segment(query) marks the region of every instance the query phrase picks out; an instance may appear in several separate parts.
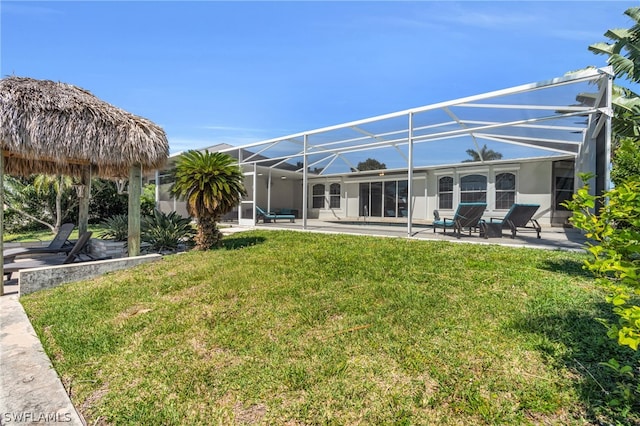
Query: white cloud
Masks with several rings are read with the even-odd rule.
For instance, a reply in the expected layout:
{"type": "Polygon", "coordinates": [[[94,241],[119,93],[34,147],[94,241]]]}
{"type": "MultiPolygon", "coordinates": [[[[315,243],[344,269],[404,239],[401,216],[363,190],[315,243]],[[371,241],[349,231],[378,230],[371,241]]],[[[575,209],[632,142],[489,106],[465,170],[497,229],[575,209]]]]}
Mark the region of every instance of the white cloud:
{"type": "Polygon", "coordinates": [[[443,22],[471,27],[490,28],[494,29],[499,27],[506,28],[518,28],[524,25],[528,26],[540,20],[535,14],[529,13],[516,13],[510,12],[502,13],[495,10],[491,12],[470,11],[463,6],[454,8],[450,13],[444,13],[439,15],[438,19],[443,22]]]}
{"type": "Polygon", "coordinates": [[[168,137],[170,148],[170,154],[174,154],[194,149],[199,150],[223,143],[235,146],[241,146],[260,141],[262,139],[258,139],[251,137],[235,137],[232,136],[228,137],[217,137],[209,139],[200,139],[180,137],[168,137]]]}

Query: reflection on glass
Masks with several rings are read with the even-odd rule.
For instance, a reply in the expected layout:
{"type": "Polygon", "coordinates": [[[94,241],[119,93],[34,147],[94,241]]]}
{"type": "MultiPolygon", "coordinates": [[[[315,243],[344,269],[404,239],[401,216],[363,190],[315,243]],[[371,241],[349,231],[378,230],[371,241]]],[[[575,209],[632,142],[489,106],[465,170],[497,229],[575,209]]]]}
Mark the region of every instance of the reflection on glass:
{"type": "Polygon", "coordinates": [[[359,183],[359,216],[369,216],[369,201],[370,183],[359,183]]]}
{"type": "Polygon", "coordinates": [[[397,181],[391,181],[389,182],[384,182],[384,217],[396,217],[396,194],[397,181]]]}
{"type": "Polygon", "coordinates": [[[567,210],[567,208],[562,205],[563,202],[571,200],[574,190],[575,180],[574,176],[575,172],[574,167],[574,162],[570,160],[566,161],[558,161],[554,162],[553,170],[554,178],[554,204],[555,210],[567,210]]]}
{"type": "Polygon", "coordinates": [[[501,173],[496,175],[496,204],[495,208],[498,209],[508,210],[515,202],[515,174],[511,173],[501,173]]]}
{"type": "Polygon", "coordinates": [[[460,185],[460,192],[461,202],[486,202],[486,197],[487,177],[483,175],[479,175],[468,175],[461,178],[460,185]]]}
{"type": "Polygon", "coordinates": [[[382,182],[372,182],[371,185],[370,206],[369,210],[370,212],[370,216],[378,217],[382,217],[382,196],[383,192],[382,187],[382,182]]]}
{"type": "Polygon", "coordinates": [[[324,196],[325,188],[324,184],[314,184],[312,190],[313,195],[312,200],[312,204],[313,208],[324,208],[324,196]]]}
{"type": "Polygon", "coordinates": [[[408,213],[408,183],[407,179],[402,181],[398,181],[398,188],[397,193],[398,197],[397,200],[397,204],[398,208],[397,209],[398,217],[407,217],[408,213]]]}
{"type": "Polygon", "coordinates": [[[332,183],[330,186],[330,199],[329,197],[330,204],[329,208],[340,208],[340,199],[341,187],[339,183],[332,183]]]}
{"type": "Polygon", "coordinates": [[[439,209],[449,209],[449,210],[453,208],[453,178],[449,176],[445,176],[440,178],[438,182],[438,197],[439,201],[438,206],[439,209]]]}

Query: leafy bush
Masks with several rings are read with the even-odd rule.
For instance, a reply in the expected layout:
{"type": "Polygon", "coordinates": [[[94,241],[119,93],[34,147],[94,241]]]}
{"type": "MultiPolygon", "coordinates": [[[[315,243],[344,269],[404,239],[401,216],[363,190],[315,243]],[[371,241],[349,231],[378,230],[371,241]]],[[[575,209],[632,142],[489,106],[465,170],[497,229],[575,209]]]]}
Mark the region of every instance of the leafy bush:
{"type": "Polygon", "coordinates": [[[141,206],[140,211],[143,216],[152,216],[156,206],[155,193],[156,184],[148,184],[143,187],[143,191],[141,195],[141,206]]]}
{"type": "MultiPolygon", "coordinates": [[[[605,301],[610,304],[612,311],[618,318],[617,323],[600,320],[607,328],[609,337],[616,340],[619,345],[628,347],[637,352],[640,342],[640,263],[640,182],[634,181],[620,182],[616,187],[598,196],[590,195],[588,184],[577,191],[572,201],[565,203],[573,212],[571,220],[573,225],[585,231],[587,237],[592,239],[595,243],[586,245],[587,250],[592,256],[585,265],[597,278],[599,283],[609,291],[605,301]],[[601,201],[602,207],[595,213],[596,207],[601,201]]],[[[637,368],[627,365],[621,365],[615,358],[603,363],[617,374],[617,390],[608,403],[612,406],[619,407],[621,411],[636,409],[640,406],[640,379],[637,368]]],[[[581,177],[585,182],[593,176],[585,174],[581,177]]]]}
{"type": "Polygon", "coordinates": [[[624,138],[617,145],[614,152],[613,161],[614,166],[611,171],[611,179],[616,184],[621,184],[630,181],[640,181],[640,147],[636,139],[624,138]]]}
{"type": "Polygon", "coordinates": [[[106,228],[101,234],[101,238],[109,239],[117,241],[127,241],[128,237],[128,216],[125,214],[117,214],[106,219],[101,222],[102,226],[106,228]]]}
{"type": "MultiPolygon", "coordinates": [[[[116,183],[113,181],[97,178],[92,180],[91,194],[89,212],[89,219],[91,223],[99,223],[113,216],[122,214],[127,216],[128,206],[128,195],[125,193],[118,193],[116,183]]],[[[155,184],[148,184],[143,187],[140,202],[141,215],[152,215],[155,208],[155,184]]]]}
{"type": "Polygon", "coordinates": [[[182,217],[174,211],[168,214],[163,213],[155,209],[153,214],[142,218],[141,225],[141,241],[149,245],[148,250],[155,252],[177,251],[182,244],[186,247],[191,246],[195,230],[191,223],[191,219],[182,217]]]}
{"type": "Polygon", "coordinates": [[[128,205],[128,199],[126,194],[118,194],[116,184],[114,181],[96,178],[91,182],[91,195],[89,203],[89,221],[92,223],[100,223],[116,215],[127,215],[128,205]]]}

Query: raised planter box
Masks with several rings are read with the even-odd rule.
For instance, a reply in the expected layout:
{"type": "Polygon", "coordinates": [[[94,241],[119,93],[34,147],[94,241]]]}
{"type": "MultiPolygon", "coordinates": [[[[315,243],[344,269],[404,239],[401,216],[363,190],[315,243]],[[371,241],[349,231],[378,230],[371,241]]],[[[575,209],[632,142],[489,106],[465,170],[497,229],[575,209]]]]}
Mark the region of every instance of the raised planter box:
{"type": "Polygon", "coordinates": [[[43,289],[56,287],[62,284],[77,281],[89,279],[102,275],[106,273],[123,269],[127,269],[140,264],[159,260],[163,257],[158,254],[151,254],[140,256],[130,257],[97,261],[74,263],[55,266],[44,267],[29,269],[24,269],[19,272],[19,294],[20,296],[35,292],[43,289]]]}
{"type": "Polygon", "coordinates": [[[90,246],[90,253],[97,258],[113,258],[111,259],[126,257],[128,256],[128,252],[125,248],[126,242],[124,241],[119,241],[96,239],[91,239],[90,246]]]}

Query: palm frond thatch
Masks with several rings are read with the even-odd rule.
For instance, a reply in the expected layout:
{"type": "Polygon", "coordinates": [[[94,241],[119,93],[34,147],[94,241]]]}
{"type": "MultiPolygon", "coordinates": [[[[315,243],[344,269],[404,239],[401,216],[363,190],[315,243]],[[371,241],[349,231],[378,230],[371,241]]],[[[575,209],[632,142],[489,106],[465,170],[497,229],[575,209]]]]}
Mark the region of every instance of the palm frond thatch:
{"type": "Polygon", "coordinates": [[[79,175],[85,165],[91,165],[93,174],[105,178],[126,177],[132,164],[139,164],[146,169],[160,168],[167,159],[169,147],[165,132],[161,127],[146,119],[127,112],[99,99],[86,90],[66,83],[11,76],[0,80],[0,140],[5,160],[5,172],[14,175],[28,175],[36,173],[79,175]]]}

